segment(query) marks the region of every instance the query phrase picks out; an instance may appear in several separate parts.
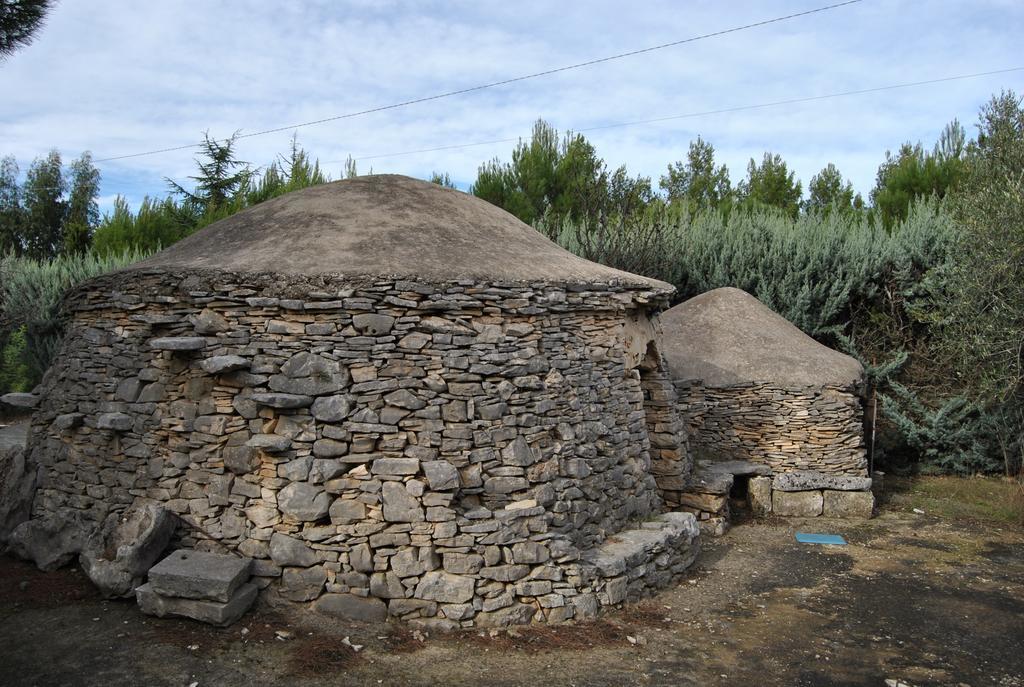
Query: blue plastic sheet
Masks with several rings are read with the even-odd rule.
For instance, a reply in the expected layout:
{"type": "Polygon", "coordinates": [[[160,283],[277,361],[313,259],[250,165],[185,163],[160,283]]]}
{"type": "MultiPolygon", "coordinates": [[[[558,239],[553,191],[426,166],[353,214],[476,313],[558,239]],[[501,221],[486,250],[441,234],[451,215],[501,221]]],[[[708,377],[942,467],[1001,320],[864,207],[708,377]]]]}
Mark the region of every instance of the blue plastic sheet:
{"type": "Polygon", "coordinates": [[[847,545],[846,541],[841,535],[827,534],[803,533],[797,532],[795,536],[797,541],[803,543],[833,545],[847,545]]]}

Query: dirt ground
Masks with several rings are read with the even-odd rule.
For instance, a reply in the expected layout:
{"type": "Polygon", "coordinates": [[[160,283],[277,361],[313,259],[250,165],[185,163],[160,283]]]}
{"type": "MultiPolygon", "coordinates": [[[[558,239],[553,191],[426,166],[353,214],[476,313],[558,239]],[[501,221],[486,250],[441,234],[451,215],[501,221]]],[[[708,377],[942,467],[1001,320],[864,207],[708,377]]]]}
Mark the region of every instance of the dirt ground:
{"type": "Polygon", "coordinates": [[[890,678],[912,685],[1024,686],[1024,534],[1019,527],[919,515],[895,505],[867,523],[824,521],[749,521],[710,541],[688,579],[657,596],[585,624],[495,632],[423,633],[396,623],[372,626],[325,621],[313,615],[287,619],[280,611],[262,606],[230,629],[213,629],[190,621],[158,620],[142,616],[131,601],[102,601],[81,573],[71,568],[48,574],[8,557],[0,557],[0,681],[5,685],[165,685],[179,687],[266,685],[882,685],[890,678]],[[849,546],[798,545],[793,536],[797,530],[842,533],[849,546]]]}

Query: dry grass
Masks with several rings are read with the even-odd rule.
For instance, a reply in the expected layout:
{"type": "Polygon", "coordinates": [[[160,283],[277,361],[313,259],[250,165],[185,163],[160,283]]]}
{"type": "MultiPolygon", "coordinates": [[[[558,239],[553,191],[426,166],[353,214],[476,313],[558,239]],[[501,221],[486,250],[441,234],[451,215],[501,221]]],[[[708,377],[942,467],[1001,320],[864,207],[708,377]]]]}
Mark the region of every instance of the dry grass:
{"type": "Polygon", "coordinates": [[[930,514],[954,520],[967,520],[982,523],[1016,526],[1024,526],[1024,483],[1016,479],[1001,477],[975,477],[965,478],[942,476],[922,476],[910,478],[901,478],[886,476],[883,502],[891,509],[909,511],[916,508],[930,514]]]}

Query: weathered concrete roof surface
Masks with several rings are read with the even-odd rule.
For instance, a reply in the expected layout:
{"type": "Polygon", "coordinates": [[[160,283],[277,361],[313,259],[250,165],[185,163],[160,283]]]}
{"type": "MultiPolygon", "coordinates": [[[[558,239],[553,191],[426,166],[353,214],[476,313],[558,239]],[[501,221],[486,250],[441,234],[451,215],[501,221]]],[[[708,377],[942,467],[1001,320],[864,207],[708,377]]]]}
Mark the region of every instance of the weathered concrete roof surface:
{"type": "Polygon", "coordinates": [[[469,278],[493,281],[551,281],[565,283],[619,282],[670,291],[668,284],[599,265],[571,254],[501,208],[468,194],[400,175],[368,175],[303,189],[262,203],[213,224],[131,268],[218,270],[234,272],[271,272],[302,275],[329,274],[415,277],[437,281],[469,278]]]}
{"type": "Polygon", "coordinates": [[[747,382],[768,382],[785,387],[798,387],[831,385],[843,387],[857,382],[862,377],[862,367],[857,360],[820,344],[752,296],[739,289],[728,287],[705,292],[666,311],[659,316],[663,334],[662,350],[674,379],[702,379],[707,386],[724,386],[747,382]]]}

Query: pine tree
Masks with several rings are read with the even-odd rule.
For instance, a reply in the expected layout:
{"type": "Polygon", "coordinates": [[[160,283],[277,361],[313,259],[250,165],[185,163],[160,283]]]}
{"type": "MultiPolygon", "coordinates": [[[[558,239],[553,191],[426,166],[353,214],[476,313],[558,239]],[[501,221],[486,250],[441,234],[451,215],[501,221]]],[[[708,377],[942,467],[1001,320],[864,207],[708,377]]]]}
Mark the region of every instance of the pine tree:
{"type": "Polygon", "coordinates": [[[730,200],[733,194],[728,169],[724,164],[716,167],[714,159],[714,147],[698,136],[697,140],[690,143],[686,162],[677,161],[668,166],[668,174],[661,177],[660,186],[670,202],[685,202],[691,210],[698,211],[714,210],[730,200]]]}
{"type": "Polygon", "coordinates": [[[55,4],[53,0],[1,0],[0,5],[0,61],[12,54],[18,49],[29,45],[43,25],[46,15],[55,4]]]}
{"type": "Polygon", "coordinates": [[[841,173],[834,164],[830,163],[816,175],[812,177],[808,187],[808,197],[804,203],[804,209],[809,212],[828,212],[835,209],[841,212],[848,212],[863,207],[863,202],[858,193],[855,197],[852,184],[844,179],[841,173]]]}
{"type": "Polygon", "coordinates": [[[758,205],[776,207],[795,219],[799,212],[802,190],[802,183],[795,179],[795,172],[790,172],[780,155],[766,152],[760,165],[752,159],[748,162],[747,177],[739,186],[738,191],[739,198],[749,207],[758,205]]]}
{"type": "Polygon", "coordinates": [[[188,177],[196,183],[195,191],[189,191],[173,180],[167,179],[173,192],[183,197],[187,203],[194,204],[205,216],[213,215],[225,209],[229,202],[235,200],[239,193],[245,191],[253,173],[248,167],[248,163],[237,159],[234,148],[238,137],[238,132],[222,142],[210,137],[209,132],[205,132],[201,145],[203,159],[195,159],[199,175],[188,177]]]}

